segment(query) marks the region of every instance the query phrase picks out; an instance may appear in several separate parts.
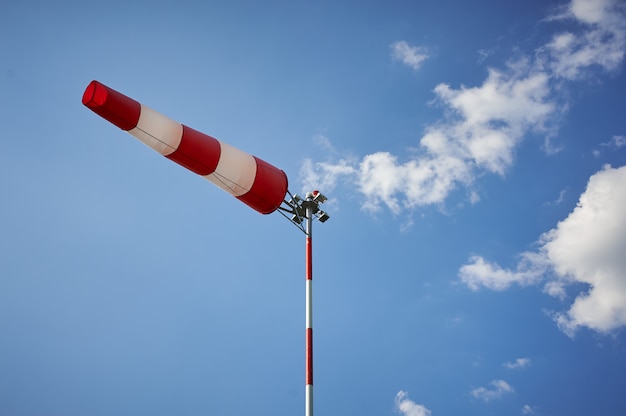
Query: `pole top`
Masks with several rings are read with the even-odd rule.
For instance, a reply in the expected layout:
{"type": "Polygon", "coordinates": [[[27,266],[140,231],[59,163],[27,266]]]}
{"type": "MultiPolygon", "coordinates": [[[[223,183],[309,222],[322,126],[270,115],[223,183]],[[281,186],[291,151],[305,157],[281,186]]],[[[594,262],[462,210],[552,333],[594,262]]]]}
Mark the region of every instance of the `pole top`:
{"type": "Polygon", "coordinates": [[[327,213],[319,208],[319,205],[327,201],[327,197],[322,194],[318,189],[305,194],[305,200],[296,194],[292,195],[288,190],[287,193],[291,199],[283,201],[283,205],[279,208],[279,212],[302,230],[306,235],[306,230],[302,224],[303,220],[308,219],[307,209],[310,209],[312,218],[315,217],[322,223],[326,222],[330,217],[327,213]],[[284,213],[290,214],[289,216],[284,213]]]}

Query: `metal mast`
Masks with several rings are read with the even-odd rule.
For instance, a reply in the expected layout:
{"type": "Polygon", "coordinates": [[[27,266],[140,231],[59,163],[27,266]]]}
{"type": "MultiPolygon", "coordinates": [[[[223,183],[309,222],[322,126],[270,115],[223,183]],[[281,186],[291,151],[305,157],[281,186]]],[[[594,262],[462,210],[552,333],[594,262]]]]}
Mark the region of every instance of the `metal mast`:
{"type": "Polygon", "coordinates": [[[305,277],[305,337],[306,341],[305,352],[305,416],[313,416],[313,331],[312,288],[312,279],[313,275],[312,260],[312,228],[313,218],[317,217],[321,223],[329,219],[329,215],[323,211],[319,209],[319,205],[328,199],[317,190],[312,192],[308,192],[304,201],[297,195],[292,196],[289,201],[285,201],[286,207],[279,207],[280,212],[305,233],[306,238],[305,277]],[[292,214],[291,217],[286,216],[282,211],[292,214]]]}
{"type": "Polygon", "coordinates": [[[306,372],[305,401],[305,416],[313,416],[313,351],[312,312],[312,224],[313,208],[312,199],[307,193],[306,208],[306,282],[305,293],[306,299],[305,303],[306,307],[305,319],[306,327],[306,372]]]}

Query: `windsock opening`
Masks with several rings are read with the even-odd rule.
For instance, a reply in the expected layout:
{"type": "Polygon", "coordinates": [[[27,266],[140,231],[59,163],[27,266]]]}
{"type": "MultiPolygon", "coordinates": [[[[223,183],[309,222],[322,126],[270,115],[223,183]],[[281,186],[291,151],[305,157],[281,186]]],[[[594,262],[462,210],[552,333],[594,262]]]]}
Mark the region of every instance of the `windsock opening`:
{"type": "Polygon", "coordinates": [[[137,124],[141,111],[141,107],[140,103],[94,80],[89,84],[84,93],[82,99],[82,103],[96,113],[108,121],[125,131],[133,129],[137,124]]]}

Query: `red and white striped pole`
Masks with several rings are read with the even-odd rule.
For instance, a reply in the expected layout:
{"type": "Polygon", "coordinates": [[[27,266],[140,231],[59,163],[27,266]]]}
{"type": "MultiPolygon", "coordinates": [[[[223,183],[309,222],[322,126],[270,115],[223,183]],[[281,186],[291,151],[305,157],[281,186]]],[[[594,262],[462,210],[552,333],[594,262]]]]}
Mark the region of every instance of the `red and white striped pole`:
{"type": "Polygon", "coordinates": [[[306,194],[306,226],[305,230],[306,238],[306,303],[306,367],[305,406],[305,416],[313,416],[313,342],[312,319],[312,221],[314,212],[313,193],[306,194]]]}

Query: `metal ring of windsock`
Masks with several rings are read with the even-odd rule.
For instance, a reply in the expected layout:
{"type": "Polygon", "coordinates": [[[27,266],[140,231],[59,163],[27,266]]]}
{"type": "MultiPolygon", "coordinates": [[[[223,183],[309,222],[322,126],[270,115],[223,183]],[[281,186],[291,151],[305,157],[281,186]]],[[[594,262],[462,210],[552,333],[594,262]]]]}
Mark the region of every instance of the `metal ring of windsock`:
{"type": "Polygon", "coordinates": [[[287,192],[288,182],[287,176],[283,171],[260,159],[214,138],[177,122],[126,96],[96,81],[92,81],[83,93],[82,103],[97,114],[128,133],[164,156],[208,180],[262,214],[272,213],[281,205],[287,192]]]}

